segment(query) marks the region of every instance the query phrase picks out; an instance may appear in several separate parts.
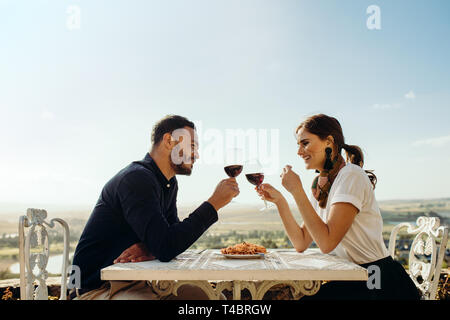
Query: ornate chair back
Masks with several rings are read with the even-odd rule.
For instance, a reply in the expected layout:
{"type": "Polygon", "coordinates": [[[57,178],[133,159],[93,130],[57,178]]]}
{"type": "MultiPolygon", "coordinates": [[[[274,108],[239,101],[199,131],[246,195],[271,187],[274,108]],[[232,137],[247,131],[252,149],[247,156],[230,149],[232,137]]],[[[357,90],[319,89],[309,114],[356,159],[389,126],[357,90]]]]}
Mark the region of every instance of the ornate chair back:
{"type": "Polygon", "coordinates": [[[395,245],[398,232],[403,228],[407,228],[406,232],[410,235],[416,235],[411,245],[409,253],[409,259],[408,263],[410,276],[422,294],[422,299],[429,300],[435,300],[437,291],[442,264],[446,249],[448,238],[448,226],[440,226],[440,220],[436,217],[428,217],[422,216],[417,219],[415,227],[408,223],[401,223],[394,227],[391,233],[389,243],[389,253],[395,259],[395,245]],[[440,240],[439,247],[436,242],[440,240]]]}
{"type": "Polygon", "coordinates": [[[20,294],[21,300],[48,300],[48,293],[46,281],[48,277],[47,266],[49,258],[49,245],[47,227],[53,228],[56,221],[64,228],[64,238],[63,260],[61,274],[61,289],[60,300],[66,300],[67,290],[67,272],[69,264],[69,252],[70,248],[69,241],[69,229],[68,225],[64,220],[57,218],[52,219],[49,223],[45,221],[47,214],[46,210],[36,209],[27,209],[27,216],[21,216],[19,220],[19,248],[20,270],[20,294]],[[37,283],[37,287],[35,289],[35,283],[37,283]]]}

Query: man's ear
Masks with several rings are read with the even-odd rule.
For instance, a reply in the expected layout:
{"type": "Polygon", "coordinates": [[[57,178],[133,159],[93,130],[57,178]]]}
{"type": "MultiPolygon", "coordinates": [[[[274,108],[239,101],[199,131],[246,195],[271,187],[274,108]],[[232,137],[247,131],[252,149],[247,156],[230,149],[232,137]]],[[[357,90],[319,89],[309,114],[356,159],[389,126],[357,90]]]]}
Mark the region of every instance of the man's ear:
{"type": "Polygon", "coordinates": [[[180,136],[178,141],[174,139],[172,135],[169,133],[165,133],[163,136],[162,142],[163,142],[165,147],[170,150],[178,144],[183,141],[183,136],[180,136]]]}
{"type": "Polygon", "coordinates": [[[171,150],[173,148],[174,144],[173,139],[170,133],[165,133],[163,136],[162,140],[161,142],[166,149],[171,150]]]}

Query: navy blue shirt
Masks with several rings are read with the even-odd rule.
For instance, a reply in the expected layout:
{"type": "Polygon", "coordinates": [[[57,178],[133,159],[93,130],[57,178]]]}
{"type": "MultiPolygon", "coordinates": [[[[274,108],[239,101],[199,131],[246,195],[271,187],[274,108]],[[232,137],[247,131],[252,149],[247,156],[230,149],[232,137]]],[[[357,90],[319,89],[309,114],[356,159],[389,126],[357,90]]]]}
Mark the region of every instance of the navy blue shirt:
{"type": "Polygon", "coordinates": [[[178,217],[176,203],[178,187],[176,176],[168,181],[148,153],[142,161],[135,161],[117,173],[104,187],[96,205],[88,220],[81,236],[74,255],[73,264],[79,266],[81,273],[81,286],[84,291],[101,287],[100,270],[109,265],[126,249],[135,243],[142,242],[153,255],[162,262],[169,261],[190,247],[218,218],[217,212],[210,203],[204,202],[192,213],[181,222],[178,217]]]}

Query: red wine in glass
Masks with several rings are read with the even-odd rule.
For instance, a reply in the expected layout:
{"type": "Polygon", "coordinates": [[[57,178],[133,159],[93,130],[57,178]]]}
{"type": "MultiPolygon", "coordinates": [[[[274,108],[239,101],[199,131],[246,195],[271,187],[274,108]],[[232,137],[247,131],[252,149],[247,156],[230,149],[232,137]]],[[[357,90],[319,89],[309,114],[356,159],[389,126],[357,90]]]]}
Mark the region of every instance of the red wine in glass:
{"type": "MultiPolygon", "coordinates": [[[[246,177],[249,182],[259,188],[260,186],[263,182],[264,178],[264,174],[262,173],[248,173],[250,174],[246,174],[246,177]]],[[[269,208],[267,204],[266,200],[264,200],[265,207],[259,210],[262,211],[269,208]]]]}
{"type": "Polygon", "coordinates": [[[254,185],[258,187],[261,185],[264,179],[264,174],[262,173],[249,173],[251,174],[246,174],[246,177],[249,182],[254,185]]]}
{"type": "Polygon", "coordinates": [[[230,178],[234,178],[238,176],[242,171],[243,167],[242,165],[231,165],[224,167],[224,169],[226,173],[230,178]]]}

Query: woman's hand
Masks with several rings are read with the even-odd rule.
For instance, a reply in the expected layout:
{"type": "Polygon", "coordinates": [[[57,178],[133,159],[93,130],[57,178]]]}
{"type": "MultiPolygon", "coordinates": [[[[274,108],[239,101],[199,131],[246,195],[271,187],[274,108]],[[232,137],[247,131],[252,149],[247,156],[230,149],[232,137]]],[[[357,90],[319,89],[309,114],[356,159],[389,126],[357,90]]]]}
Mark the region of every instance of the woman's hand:
{"type": "Polygon", "coordinates": [[[259,195],[260,195],[261,199],[272,202],[272,203],[276,204],[282,200],[284,199],[283,195],[275,188],[269,184],[261,184],[260,186],[255,188],[259,195]]]}
{"type": "Polygon", "coordinates": [[[282,184],[285,188],[285,189],[291,193],[297,192],[303,188],[302,185],[300,178],[292,169],[292,166],[288,165],[283,168],[283,169],[282,175],[281,173],[280,177],[282,178],[282,184]]]}

